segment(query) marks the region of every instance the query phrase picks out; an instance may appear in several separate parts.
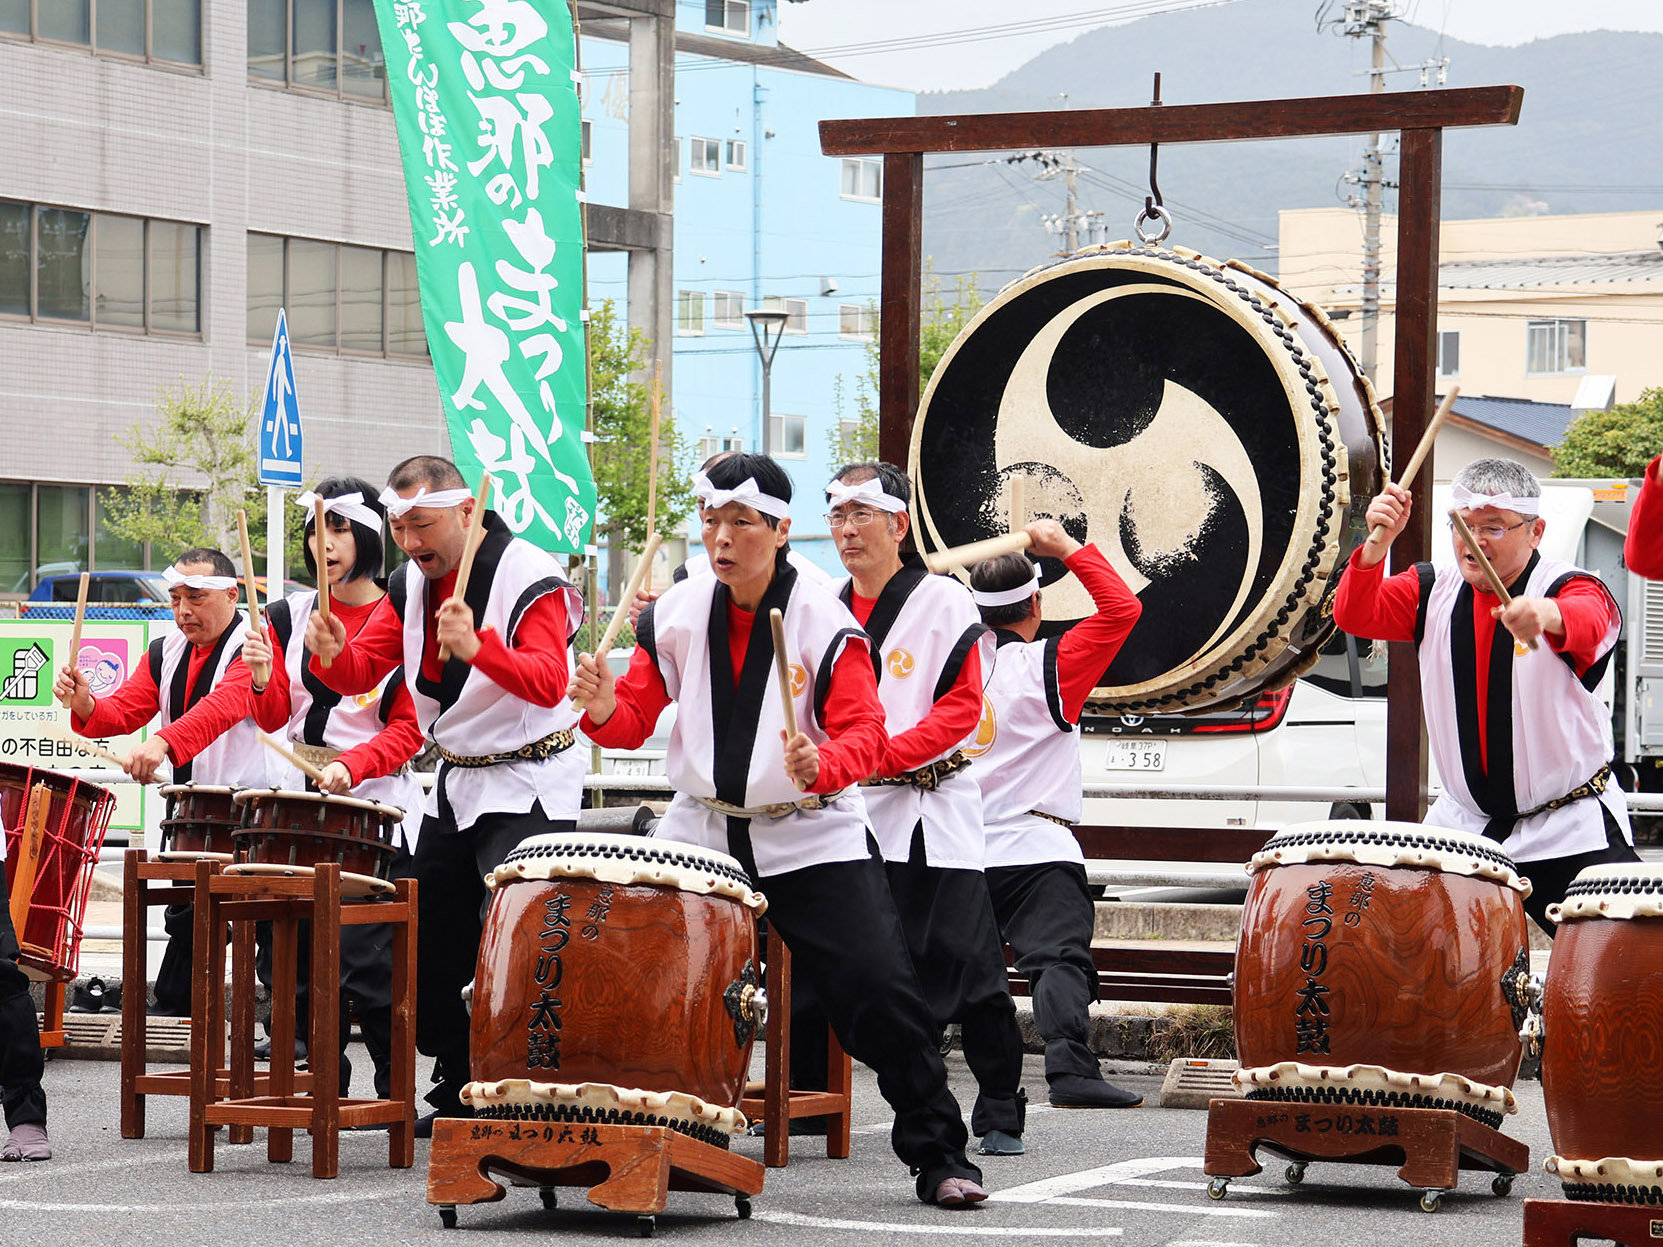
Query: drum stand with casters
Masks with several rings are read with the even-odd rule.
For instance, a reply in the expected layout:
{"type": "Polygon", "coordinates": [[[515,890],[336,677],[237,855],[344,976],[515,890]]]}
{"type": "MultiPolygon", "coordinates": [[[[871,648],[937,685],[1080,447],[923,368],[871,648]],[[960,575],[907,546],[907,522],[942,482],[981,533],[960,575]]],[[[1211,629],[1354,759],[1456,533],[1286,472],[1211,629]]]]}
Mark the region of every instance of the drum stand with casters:
{"type": "Polygon", "coordinates": [[[789,1160],[789,1121],[798,1117],[823,1116],[827,1119],[826,1157],[840,1159],[850,1156],[852,1063],[833,1032],[828,1035],[827,1091],[790,1088],[791,956],[784,943],[770,927],[767,934],[765,984],[769,1006],[765,1029],[765,1076],[762,1083],[748,1083],[739,1107],[744,1116],[764,1123],[764,1162],[769,1167],[785,1167],[789,1160]]]}
{"type": "Polygon", "coordinates": [[[1262,1171],[1254,1150],[1262,1146],[1289,1160],[1285,1175],[1290,1184],[1302,1182],[1307,1164],[1320,1161],[1397,1166],[1402,1181],[1421,1190],[1421,1209],[1436,1213],[1444,1194],[1456,1188],[1461,1168],[1493,1171],[1491,1190],[1498,1198],[1510,1194],[1513,1177],[1529,1168],[1529,1147],[1455,1110],[1441,1109],[1219,1098],[1210,1100],[1204,1170],[1209,1179],[1208,1192],[1213,1199],[1224,1199],[1229,1178],[1251,1176],[1262,1171]]]}
{"type": "Polygon", "coordinates": [[[217,862],[196,862],[192,1048],[190,1078],[189,1170],[212,1172],[215,1126],[230,1126],[233,1141],[256,1126],[268,1128],[268,1160],[280,1164],[292,1160],[295,1128],[312,1134],[313,1177],[337,1177],[340,1128],[384,1124],[389,1127],[389,1166],[402,1169],[413,1165],[415,1076],[413,968],[416,954],[416,882],[399,880],[392,900],[360,903],[342,900],[340,866],[320,864],[311,875],[253,876],[220,873],[217,862]],[[339,1094],[340,927],[376,923],[392,925],[391,1095],[389,1099],[345,1099],[339,1094]],[[268,1073],[257,1082],[253,1067],[253,923],[263,919],[273,923],[272,1056],[268,1073]],[[295,1000],[299,922],[312,922],[310,1076],[295,1074],[295,1000]],[[232,1027],[230,1069],[223,1067],[225,947],[214,937],[228,922],[232,931],[232,1027]]]}
{"type": "Polygon", "coordinates": [[[1573,1247],[1583,1239],[1608,1240],[1633,1247],[1663,1240],[1663,1208],[1653,1205],[1610,1203],[1594,1201],[1528,1199],[1523,1204],[1523,1247],[1573,1247]]]}

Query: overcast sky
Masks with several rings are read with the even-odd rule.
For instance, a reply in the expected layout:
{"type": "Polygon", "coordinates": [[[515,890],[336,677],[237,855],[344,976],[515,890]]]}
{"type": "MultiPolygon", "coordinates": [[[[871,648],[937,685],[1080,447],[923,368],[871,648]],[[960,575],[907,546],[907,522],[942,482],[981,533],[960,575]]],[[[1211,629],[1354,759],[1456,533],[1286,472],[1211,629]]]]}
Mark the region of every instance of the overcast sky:
{"type": "MultiPolygon", "coordinates": [[[[1219,0],[1025,0],[1014,6],[1007,0],[781,0],[780,39],[790,46],[810,52],[863,80],[917,90],[965,89],[987,86],[1048,47],[1068,41],[1084,31],[1162,9],[1202,6],[1219,0]],[[914,45],[874,49],[869,45],[916,38],[914,45]]],[[[1663,32],[1663,0],[1394,0],[1409,21],[1464,41],[1492,45],[1514,45],[1557,34],[1600,29],[1663,32]]],[[[1315,12],[1314,0],[1283,0],[1315,12]]]]}

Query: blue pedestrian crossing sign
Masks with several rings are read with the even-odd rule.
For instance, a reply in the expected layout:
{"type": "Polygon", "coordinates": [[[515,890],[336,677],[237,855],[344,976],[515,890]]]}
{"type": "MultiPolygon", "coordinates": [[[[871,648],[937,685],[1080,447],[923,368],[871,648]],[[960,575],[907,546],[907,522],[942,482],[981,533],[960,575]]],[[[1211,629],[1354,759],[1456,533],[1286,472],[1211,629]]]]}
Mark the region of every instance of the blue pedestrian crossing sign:
{"type": "Polygon", "coordinates": [[[302,483],[302,440],[300,416],[294,381],[294,372],[285,312],[280,307],[266,379],[265,390],[260,412],[258,478],[263,485],[299,487],[302,483]]]}

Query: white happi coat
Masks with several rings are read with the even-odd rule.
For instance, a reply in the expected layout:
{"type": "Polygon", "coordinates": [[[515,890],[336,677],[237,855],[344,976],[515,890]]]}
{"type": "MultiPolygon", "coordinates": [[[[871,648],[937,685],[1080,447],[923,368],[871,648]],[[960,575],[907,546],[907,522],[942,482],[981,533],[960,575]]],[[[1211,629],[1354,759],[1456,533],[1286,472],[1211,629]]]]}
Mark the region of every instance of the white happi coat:
{"type": "MultiPolygon", "coordinates": [[[[917,562],[909,562],[886,583],[864,628],[871,640],[888,735],[893,738],[919,724],[956,681],[971,651],[979,651],[984,682],[994,667],[994,635],[983,623],[968,590],[956,578],[929,574],[917,562]]],[[[908,862],[915,828],[922,821],[926,865],[940,868],[982,870],[984,854],[983,812],[978,780],[980,767],[974,764],[951,775],[929,792],[912,785],[872,785],[864,788],[869,820],[886,862],[908,862]]],[[[852,581],[845,578],[837,589],[846,606],[852,598],[852,581]]],[[[958,747],[957,741],[929,761],[949,757],[958,747]]]]}
{"type": "Polygon", "coordinates": [[[776,679],[769,610],[782,609],[798,728],[819,747],[829,740],[822,717],[835,663],[848,646],[868,653],[866,639],[847,610],[830,595],[789,568],[775,577],[758,609],[737,688],[733,684],[726,627],[728,591],[714,576],[693,576],[672,586],[638,620],[638,642],[652,659],[678,709],[667,748],[667,774],[677,793],[653,834],[731,854],[730,825],[736,840],[747,836],[761,878],[818,864],[867,858],[867,815],[860,788],[853,786],[824,809],[795,811],[780,818],[731,819],[693,799],[700,796],[752,808],[803,799],[784,769],[781,737],[785,717],[776,679]]]}
{"type": "Polygon", "coordinates": [[[1077,824],[1083,812],[1079,725],[1068,720],[1062,704],[1057,664],[1061,635],[1025,643],[1016,632],[999,631],[997,664],[984,696],[983,716],[974,739],[966,748],[980,777],[986,840],[986,866],[990,868],[1060,862],[1084,863],[1081,846],[1069,827],[1031,813],[1037,811],[1077,824]]]}
{"type": "MultiPolygon", "coordinates": [[[[393,696],[404,680],[402,665],[387,674],[371,692],[355,695],[340,694],[326,685],[309,669],[311,654],[304,647],[305,630],[317,598],[316,590],[301,590],[269,606],[267,615],[282,647],[291,685],[291,716],[287,731],[289,741],[344,752],[369,741],[385,728],[393,696]]],[[[408,771],[361,780],[350,789],[353,797],[394,806],[407,812],[399,831],[407,851],[414,854],[425,798],[417,777],[408,771]]],[[[277,782],[294,791],[305,791],[305,775],[281,759],[276,759],[283,773],[277,782]]]]}
{"type": "MultiPolygon", "coordinates": [[[[1428,737],[1445,789],[1426,817],[1426,823],[1482,833],[1490,819],[1528,810],[1567,794],[1591,778],[1613,755],[1610,713],[1595,692],[1617,640],[1621,621],[1613,622],[1600,646],[1600,658],[1583,678],[1543,641],[1538,650],[1515,658],[1511,634],[1497,624],[1492,655],[1472,655],[1472,593],[1455,567],[1435,573],[1422,563],[1419,661],[1428,737]],[[1489,661],[1488,778],[1480,764],[1476,728],[1475,661],[1489,661]]],[[[1633,841],[1624,797],[1613,776],[1601,797],[1585,799],[1517,822],[1501,845],[1516,862],[1562,857],[1605,849],[1608,841],[1600,807],[1609,810],[1628,840],[1633,841]]],[[[1592,573],[1535,555],[1515,595],[1552,598],[1573,577],[1599,581],[1592,573]]]]}
{"type": "MultiPolygon", "coordinates": [[[[536,706],[508,693],[483,673],[453,656],[445,665],[440,682],[429,682],[421,673],[431,585],[407,563],[396,569],[388,588],[403,625],[403,664],[420,726],[430,739],[453,754],[475,757],[512,751],[563,729],[575,729],[578,716],[568,698],[553,707],[536,706]]],[[[582,748],[572,747],[542,761],[520,760],[469,769],[441,762],[426,808],[428,815],[442,816],[448,807],[458,831],[466,830],[485,813],[527,813],[538,801],[550,820],[575,820],[580,805],[586,762],[582,748]]],[[[465,597],[480,628],[492,628],[510,648],[523,613],[542,596],[555,592],[564,596],[568,629],[566,663],[571,664],[570,640],[583,621],[583,601],[552,556],[528,542],[512,537],[495,512],[486,512],[486,532],[477,551],[465,597]]]]}
{"type": "MultiPolygon", "coordinates": [[[[182,631],[173,631],[151,643],[146,657],[159,691],[158,729],[178,720],[221,681],[232,661],[240,654],[247,627],[247,614],[240,609],[202,668],[195,686],[187,688],[191,644],[182,631]]],[[[269,786],[279,780],[280,766],[272,752],[260,743],[258,727],[251,716],[239,721],[189,761],[173,765],[173,782],[226,786],[269,786]]]]}

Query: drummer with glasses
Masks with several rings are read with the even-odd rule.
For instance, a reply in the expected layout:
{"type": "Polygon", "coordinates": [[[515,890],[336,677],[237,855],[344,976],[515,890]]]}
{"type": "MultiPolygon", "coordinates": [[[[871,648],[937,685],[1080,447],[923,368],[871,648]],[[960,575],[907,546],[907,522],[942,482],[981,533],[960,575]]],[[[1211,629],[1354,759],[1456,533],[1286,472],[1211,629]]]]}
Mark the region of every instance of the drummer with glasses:
{"type": "Polygon", "coordinates": [[[1423,562],[1386,578],[1383,565],[1389,546],[1408,523],[1413,500],[1408,490],[1391,484],[1369,504],[1369,528],[1385,527],[1384,539],[1362,543],[1353,554],[1334,601],[1334,621],[1348,634],[1377,640],[1413,642],[1417,646],[1428,740],[1444,789],[1425,822],[1482,834],[1498,842],[1533,884],[1526,910],[1552,936],[1545,910],[1561,900],[1578,872],[1589,865],[1637,860],[1624,797],[1610,768],[1613,746],[1610,710],[1596,692],[1617,644],[1622,618],[1614,598],[1594,573],[1542,557],[1538,549],[1545,531],[1539,482],[1524,466],[1508,459],[1475,460],[1456,474],[1453,504],[1513,600],[1503,607],[1472,550],[1452,532],[1455,565],[1440,571],[1423,562]]]}

